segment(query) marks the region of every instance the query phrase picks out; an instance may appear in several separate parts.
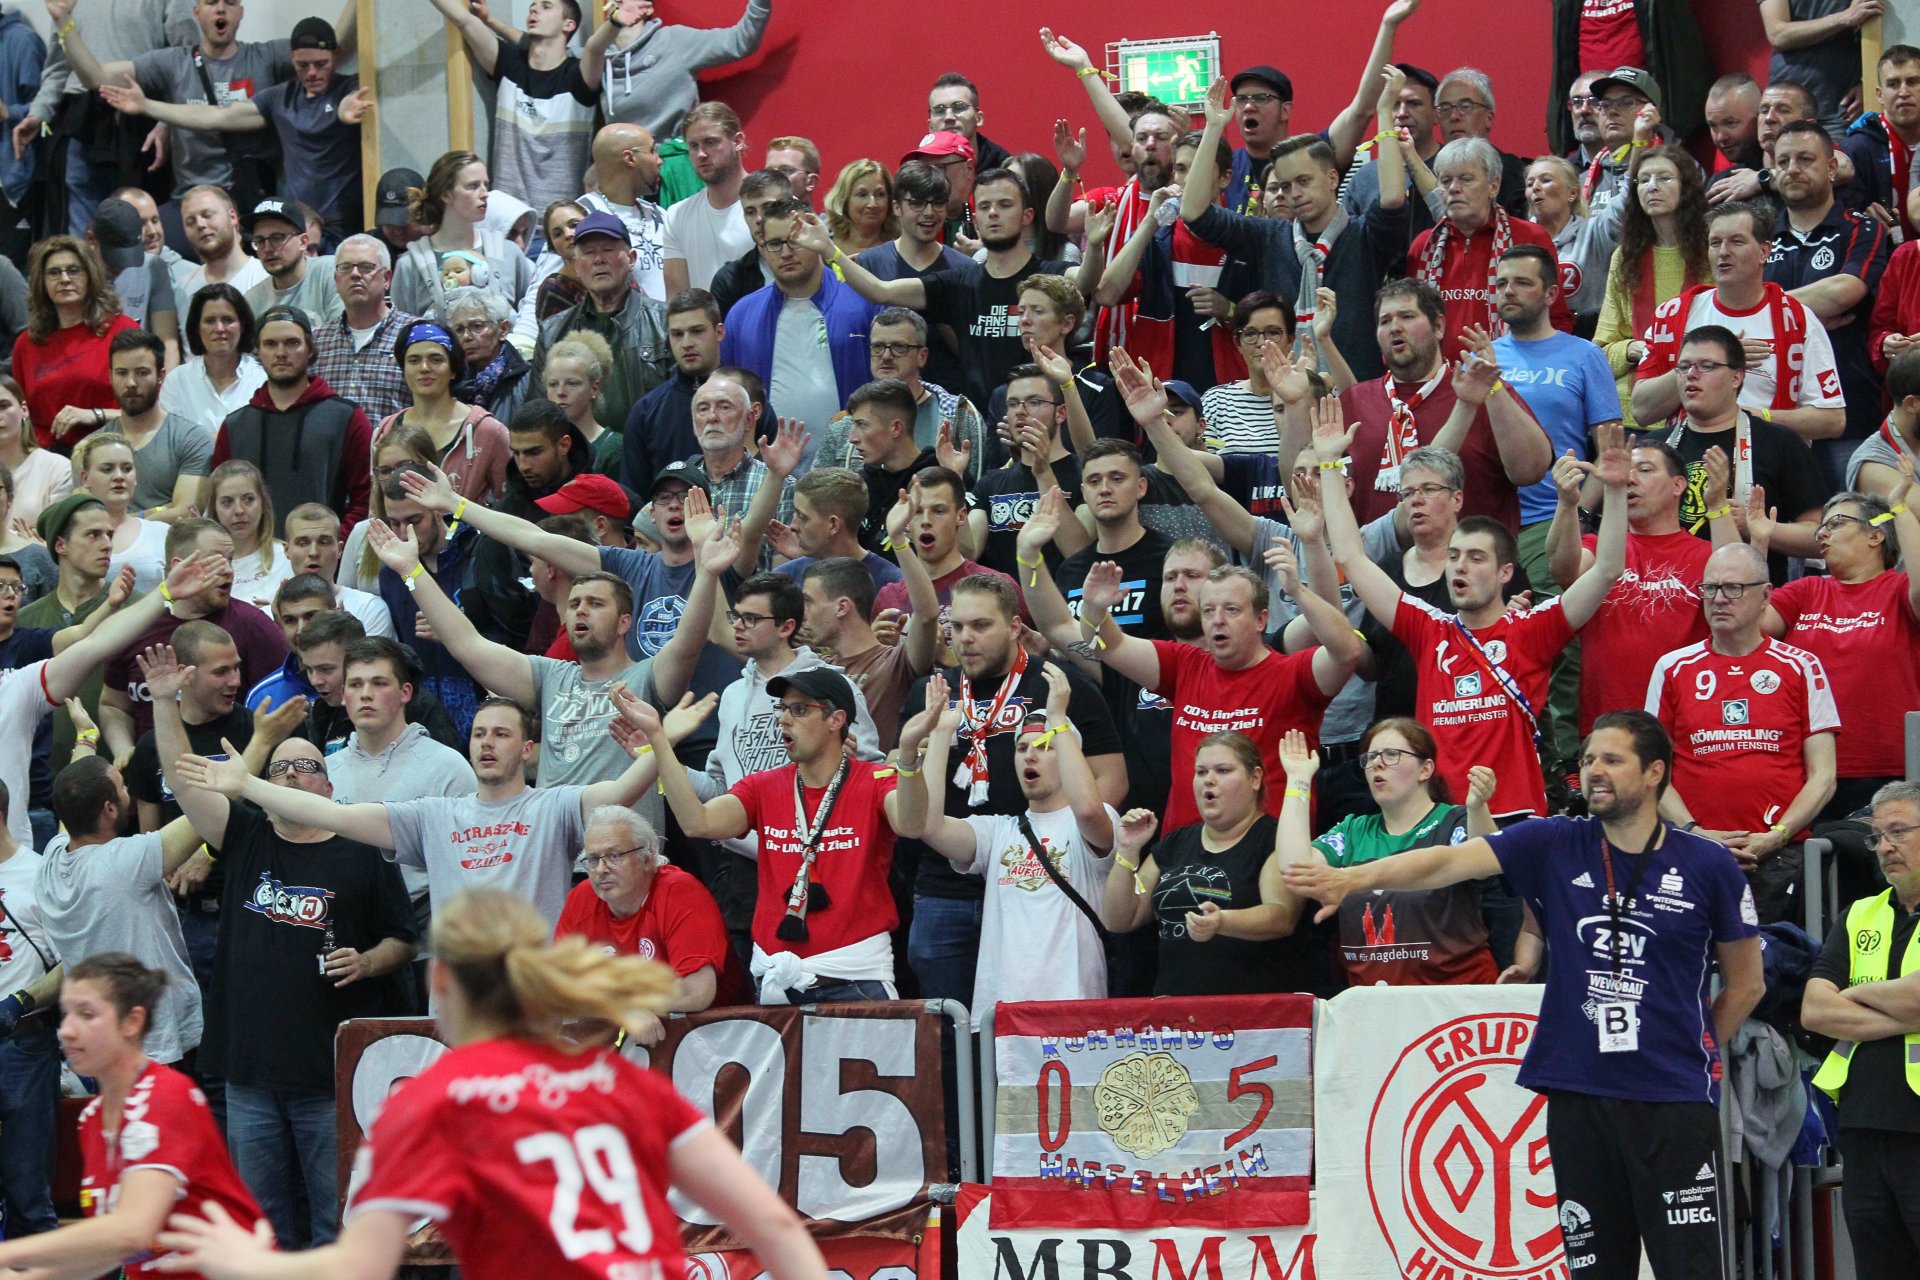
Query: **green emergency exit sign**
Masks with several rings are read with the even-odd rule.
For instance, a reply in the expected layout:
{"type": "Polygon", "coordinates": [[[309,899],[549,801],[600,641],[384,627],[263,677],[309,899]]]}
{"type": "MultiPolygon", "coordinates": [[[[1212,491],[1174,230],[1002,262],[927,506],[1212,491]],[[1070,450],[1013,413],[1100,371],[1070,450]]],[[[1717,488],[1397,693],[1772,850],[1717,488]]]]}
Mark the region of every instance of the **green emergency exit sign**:
{"type": "Polygon", "coordinates": [[[1212,80],[1220,73],[1219,40],[1215,33],[1202,36],[1136,41],[1121,41],[1109,46],[1109,65],[1122,91],[1142,92],[1172,105],[1194,106],[1201,103],[1212,80]]]}

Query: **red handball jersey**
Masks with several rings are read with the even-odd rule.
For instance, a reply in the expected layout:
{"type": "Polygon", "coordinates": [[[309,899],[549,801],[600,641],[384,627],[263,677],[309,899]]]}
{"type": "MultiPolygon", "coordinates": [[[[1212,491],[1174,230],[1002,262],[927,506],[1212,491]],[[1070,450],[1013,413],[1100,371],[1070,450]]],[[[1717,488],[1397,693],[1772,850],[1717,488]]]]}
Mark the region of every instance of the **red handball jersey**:
{"type": "Polygon", "coordinates": [[[1392,630],[1417,663],[1416,717],[1432,731],[1438,747],[1438,769],[1456,798],[1467,796],[1470,767],[1481,764],[1493,768],[1498,782],[1490,807],[1495,814],[1548,812],[1533,722],[1509,693],[1501,672],[1511,679],[1535,717],[1545,708],[1552,664],[1574,635],[1556,598],[1524,614],[1509,612],[1491,626],[1467,633],[1456,614],[1444,613],[1410,596],[1402,595],[1392,630]]]}
{"type": "Polygon", "coordinates": [[[1814,654],[1832,678],[1834,702],[1846,731],[1837,741],[1837,777],[1870,778],[1901,774],[1905,757],[1904,713],[1920,709],[1920,631],[1909,603],[1909,575],[1888,570],[1865,582],[1848,584],[1826,576],[1803,577],[1773,591],[1770,604],[1788,624],[1787,641],[1814,654]]]}
{"type": "Polygon", "coordinates": [[[682,978],[710,965],[716,974],[715,1005],[723,1006],[751,1000],[745,976],[729,944],[721,913],[712,895],[693,875],[670,864],[660,864],[644,901],[632,916],[617,918],[587,880],[573,887],[556,924],[555,938],[579,934],[617,954],[634,955],[667,963],[682,978]]]}
{"type": "MultiPolygon", "coordinates": [[[[246,1230],[265,1217],[233,1165],[201,1090],[189,1077],[167,1066],[150,1062],[130,1090],[117,1135],[105,1134],[102,1101],[97,1097],[83,1110],[78,1125],[83,1164],[80,1197],[83,1213],[92,1218],[117,1208],[121,1177],[132,1170],[152,1168],[169,1173],[178,1181],[177,1201],[195,1211],[206,1199],[219,1203],[246,1230]]],[[[123,1260],[128,1277],[173,1275],[198,1280],[199,1272],[161,1273],[151,1265],[157,1254],[149,1253],[123,1260]]]]}
{"type": "Polygon", "coordinates": [[[1169,792],[1163,830],[1169,832],[1201,821],[1192,787],[1193,763],[1201,740],[1213,733],[1233,729],[1251,738],[1259,749],[1263,766],[1263,810],[1277,816],[1283,802],[1286,778],[1278,760],[1278,745],[1287,730],[1299,729],[1307,736],[1309,749],[1318,750],[1321,723],[1334,695],[1323,693],[1313,672],[1314,648],[1286,655],[1270,653],[1252,666],[1238,671],[1225,671],[1207,650],[1170,641],[1151,641],[1159,655],[1161,678],[1157,693],[1172,705],[1171,753],[1174,783],[1169,792]]]}
{"type": "Polygon", "coordinates": [[[667,1202],[669,1153],[675,1144],[709,1121],[661,1075],[636,1067],[609,1050],[578,1054],[535,1042],[499,1039],[453,1049],[387,1099],[358,1153],[346,1216],[377,1209],[435,1221],[471,1280],[585,1280],[679,1280],[685,1271],[678,1221],[667,1202]]]}
{"type": "MultiPolygon", "coordinates": [[[[1696,588],[1713,548],[1706,540],[1681,531],[1662,535],[1628,534],[1625,571],[1580,634],[1579,734],[1585,738],[1595,719],[1604,712],[1643,707],[1650,678],[1659,656],[1706,638],[1707,626],[1696,588]]],[[[1598,546],[1594,535],[1583,536],[1582,543],[1590,552],[1598,546]]]]}
{"type": "MultiPolygon", "coordinates": [[[[898,911],[888,883],[896,836],[884,812],[884,799],[897,785],[893,768],[855,759],[852,763],[816,855],[812,879],[828,891],[828,909],[808,912],[809,940],[793,942],[778,938],[776,933],[801,864],[801,845],[794,813],[795,763],[745,776],[729,790],[746,808],[749,825],[759,835],[758,895],[751,927],[753,942],[770,954],[788,952],[804,957],[836,949],[898,928],[898,911]]],[[[807,821],[816,820],[827,790],[808,787],[803,793],[807,821]]]]}
{"type": "Polygon", "coordinates": [[[1831,687],[1818,657],[1769,637],[1754,652],[1736,657],[1719,654],[1705,641],[1665,654],[1657,664],[1647,692],[1646,710],[1662,721],[1674,743],[1673,783],[1695,820],[1706,830],[1763,832],[1778,820],[1805,782],[1802,743],[1811,734],[1838,731],[1841,727],[1831,687]]]}

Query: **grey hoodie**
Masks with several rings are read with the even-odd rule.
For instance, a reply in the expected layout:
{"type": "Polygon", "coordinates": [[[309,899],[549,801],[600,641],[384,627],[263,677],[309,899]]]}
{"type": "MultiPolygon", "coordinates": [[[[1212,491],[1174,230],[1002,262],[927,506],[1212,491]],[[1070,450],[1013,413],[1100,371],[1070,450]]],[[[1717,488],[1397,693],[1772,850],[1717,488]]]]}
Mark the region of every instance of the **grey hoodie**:
{"type": "Polygon", "coordinates": [[[771,0],[750,0],[744,14],[731,28],[707,29],[667,25],[655,17],[644,22],[638,37],[624,49],[617,44],[607,49],[602,88],[602,108],[608,122],[637,124],[645,127],[661,141],[679,134],[682,118],[699,102],[696,72],[743,58],[758,49],[771,13],[771,0]]]}
{"type": "MultiPolygon", "coordinates": [[[[334,800],[343,803],[387,802],[444,796],[475,796],[478,782],[468,761],[458,752],[432,739],[422,724],[408,723],[391,743],[377,755],[361,749],[357,733],[350,735],[345,745],[325,758],[334,800]]],[[[403,863],[399,866],[410,897],[416,900],[427,894],[426,871],[403,863]]]]}

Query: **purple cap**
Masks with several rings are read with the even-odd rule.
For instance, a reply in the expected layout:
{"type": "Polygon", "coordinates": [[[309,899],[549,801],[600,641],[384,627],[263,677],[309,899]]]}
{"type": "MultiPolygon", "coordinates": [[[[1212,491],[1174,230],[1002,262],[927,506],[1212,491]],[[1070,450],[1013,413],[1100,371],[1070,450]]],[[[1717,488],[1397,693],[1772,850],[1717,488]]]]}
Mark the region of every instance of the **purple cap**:
{"type": "Polygon", "coordinates": [[[600,235],[612,237],[631,249],[631,235],[625,223],[616,215],[603,211],[593,211],[581,220],[574,228],[574,244],[589,236],[600,235]]]}

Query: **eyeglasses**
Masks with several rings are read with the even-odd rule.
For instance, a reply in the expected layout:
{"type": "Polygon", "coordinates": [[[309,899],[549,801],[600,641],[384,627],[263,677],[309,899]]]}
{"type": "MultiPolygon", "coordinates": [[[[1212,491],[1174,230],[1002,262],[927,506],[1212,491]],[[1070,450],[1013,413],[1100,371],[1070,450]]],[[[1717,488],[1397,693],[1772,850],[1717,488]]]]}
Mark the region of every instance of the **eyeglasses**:
{"type": "Polygon", "coordinates": [[[1239,334],[1239,340],[1243,342],[1286,341],[1289,336],[1285,330],[1280,328],[1270,328],[1268,329],[1242,329],[1239,334]]]}
{"type": "Polygon", "coordinates": [[[643,845],[628,849],[600,854],[588,854],[581,858],[582,865],[591,873],[603,866],[610,868],[624,864],[628,858],[636,854],[651,851],[649,846],[643,845]]]}
{"type": "Polygon", "coordinates": [[[1709,360],[1683,360],[1676,363],[1675,370],[1683,377],[1690,376],[1695,374],[1708,375],[1731,367],[1728,363],[1709,360]]]}
{"type": "Polygon", "coordinates": [[[924,210],[944,206],[946,202],[933,199],[923,199],[910,196],[903,196],[900,201],[908,210],[924,210]]]}
{"type": "Polygon", "coordinates": [[[263,249],[276,250],[295,237],[304,233],[289,232],[269,235],[256,235],[250,238],[250,244],[257,250],[263,249]]]}
{"type": "Polygon", "coordinates": [[[334,269],[336,274],[343,274],[349,276],[373,276],[383,269],[376,263],[341,262],[336,259],[334,269]]]}
{"type": "Polygon", "coordinates": [[[457,325],[452,329],[453,335],[461,339],[481,336],[496,327],[491,321],[478,321],[457,325]]]}
{"type": "Polygon", "coordinates": [[[655,495],[652,500],[653,505],[684,508],[687,500],[687,491],[663,495],[655,495]]]}
{"type": "Polygon", "coordinates": [[[760,241],[760,249],[770,256],[777,256],[790,250],[800,252],[804,247],[797,239],[789,238],[779,238],[760,241]]]}
{"type": "Polygon", "coordinates": [[[87,276],[87,269],[82,265],[47,266],[44,273],[47,278],[54,279],[81,278],[87,276]]]}
{"type": "Polygon", "coordinates": [[[1616,114],[1637,110],[1649,100],[1631,95],[1616,95],[1598,99],[1598,106],[1606,112],[1616,114]]]}
{"type": "Polygon", "coordinates": [[[1817,527],[1817,533],[1830,534],[1837,533],[1849,523],[1865,526],[1870,525],[1870,521],[1864,518],[1839,514],[1828,516],[1817,527]]]}
{"type": "Polygon", "coordinates": [[[894,358],[904,357],[916,351],[925,349],[923,344],[899,342],[886,343],[870,342],[870,352],[894,358]]]}
{"type": "Polygon", "coordinates": [[[26,588],[21,584],[0,582],[0,598],[13,597],[24,597],[26,588]]]}
{"type": "Polygon", "coordinates": [[[1436,483],[1404,487],[1398,491],[1398,497],[1403,501],[1409,501],[1416,498],[1430,498],[1455,491],[1452,487],[1436,483]]]}
{"type": "Polygon", "coordinates": [[[1052,399],[1033,397],[1035,398],[1017,399],[1009,398],[1005,404],[1009,411],[1018,409],[1037,414],[1055,408],[1058,403],[1052,399]]]}
{"type": "Polygon", "coordinates": [[[825,706],[819,704],[780,702],[777,706],[777,714],[795,720],[800,720],[818,712],[823,716],[829,712],[825,706]]]}
{"type": "Polygon", "coordinates": [[[1363,753],[1358,759],[1363,770],[1372,768],[1377,764],[1383,764],[1389,767],[1395,767],[1406,759],[1424,759],[1411,750],[1396,748],[1387,748],[1363,753]]]}
{"type": "Polygon", "coordinates": [[[754,627],[766,622],[773,621],[773,615],[737,611],[730,609],[725,612],[729,623],[736,626],[754,627]]]}
{"type": "Polygon", "coordinates": [[[1468,114],[1477,111],[1484,111],[1490,109],[1487,104],[1472,100],[1459,100],[1436,103],[1436,112],[1442,116],[1452,116],[1468,114]]]}
{"type": "Polygon", "coordinates": [[[1748,588],[1764,587],[1770,585],[1766,580],[1751,582],[1734,582],[1714,583],[1700,582],[1695,585],[1695,591],[1702,599],[1723,598],[1730,600],[1737,600],[1742,598],[1748,588]]]}
{"type": "Polygon", "coordinates": [[[1571,111],[1586,111],[1599,109],[1601,100],[1591,95],[1571,95],[1566,100],[1566,106],[1571,111]]]}
{"type": "Polygon", "coordinates": [[[322,773],[325,767],[321,760],[304,757],[299,757],[270,763],[265,774],[270,779],[277,779],[291,773],[306,775],[316,775],[322,773]]]}
{"type": "Polygon", "coordinates": [[[1903,841],[1916,831],[1920,831],[1920,826],[1912,825],[1903,825],[1869,832],[1864,840],[1868,850],[1877,852],[1887,841],[1903,841]]]}
{"type": "Polygon", "coordinates": [[[1235,105],[1244,107],[1253,106],[1260,106],[1279,101],[1280,97],[1277,93],[1269,92],[1234,94],[1232,100],[1235,105]]]}

